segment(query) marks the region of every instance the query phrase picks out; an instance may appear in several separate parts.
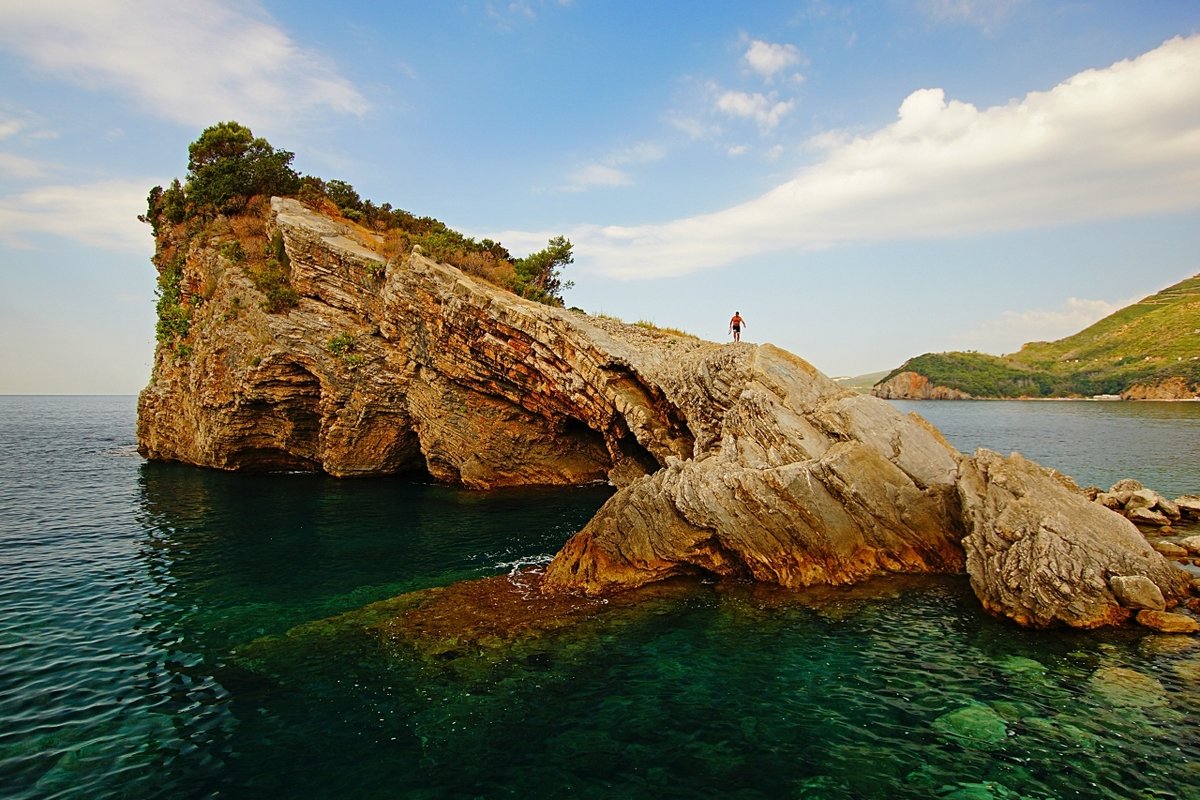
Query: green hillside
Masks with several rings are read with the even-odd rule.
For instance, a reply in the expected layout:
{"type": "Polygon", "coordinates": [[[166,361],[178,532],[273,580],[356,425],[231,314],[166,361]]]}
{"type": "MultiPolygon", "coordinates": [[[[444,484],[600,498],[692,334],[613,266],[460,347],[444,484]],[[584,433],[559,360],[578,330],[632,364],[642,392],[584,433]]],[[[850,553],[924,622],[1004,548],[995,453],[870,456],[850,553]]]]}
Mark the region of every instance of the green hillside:
{"type": "Polygon", "coordinates": [[[1074,335],[1052,342],[1034,342],[1024,345],[1019,352],[1001,357],[972,352],[931,353],[915,357],[887,375],[880,383],[908,370],[925,376],[934,385],[957,389],[978,397],[1056,397],[1119,394],[1136,384],[1157,384],[1172,378],[1182,378],[1192,385],[1200,384],[1200,274],[1122,309],[1074,335]]]}

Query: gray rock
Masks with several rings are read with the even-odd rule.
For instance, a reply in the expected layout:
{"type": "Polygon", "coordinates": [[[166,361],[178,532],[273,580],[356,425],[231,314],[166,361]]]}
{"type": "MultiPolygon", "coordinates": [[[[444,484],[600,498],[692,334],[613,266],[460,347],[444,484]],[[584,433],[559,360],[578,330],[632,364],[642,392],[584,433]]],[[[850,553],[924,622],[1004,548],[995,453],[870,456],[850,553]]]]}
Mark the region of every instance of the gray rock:
{"type": "Polygon", "coordinates": [[[665,468],[617,492],[551,562],[544,577],[547,587],[598,595],[674,575],[702,573],[767,581],[791,587],[846,583],[888,572],[961,571],[963,563],[955,487],[959,456],[932,427],[918,417],[901,414],[885,401],[844,391],[795,356],[768,345],[700,353],[674,362],[669,394],[678,398],[703,398],[703,403],[680,402],[686,414],[700,420],[711,435],[698,437],[696,458],[668,462],[665,468]],[[720,374],[731,383],[723,405],[714,408],[712,378],[720,374]]]}
{"type": "Polygon", "coordinates": [[[1170,521],[1165,515],[1146,506],[1138,506],[1131,508],[1127,505],[1126,508],[1126,515],[1131,521],[1138,525],[1158,527],[1169,525],[1170,521]]]}
{"type": "Polygon", "coordinates": [[[1188,550],[1184,547],[1173,542],[1162,540],[1152,542],[1153,549],[1167,558],[1183,558],[1188,556],[1188,550]]]}
{"type": "Polygon", "coordinates": [[[1130,493],[1129,497],[1124,503],[1124,507],[1127,512],[1131,512],[1135,509],[1142,508],[1151,509],[1157,504],[1159,497],[1156,492],[1148,489],[1140,489],[1130,493]]]}
{"type": "Polygon", "coordinates": [[[1186,590],[1182,574],[1151,548],[1132,523],[1071,490],[1057,474],[1016,454],[1007,458],[981,448],[972,459],[963,459],[958,486],[968,532],[963,541],[971,584],[986,609],[1027,626],[1044,627],[1060,623],[1087,628],[1123,622],[1131,616],[1110,590],[1107,575],[1142,576],[1158,587],[1165,598],[1179,598],[1186,590]]]}
{"type": "Polygon", "coordinates": [[[1185,548],[1190,555],[1200,555],[1200,535],[1194,535],[1179,540],[1178,543],[1181,547],[1185,548]]]}
{"type": "Polygon", "coordinates": [[[1173,521],[1179,521],[1182,517],[1182,513],[1180,507],[1174,502],[1164,497],[1159,496],[1154,508],[1162,513],[1173,521]]]}
{"type": "Polygon", "coordinates": [[[1185,495],[1175,499],[1174,502],[1184,517],[1195,519],[1200,518],[1200,496],[1190,495],[1185,495]]]}
{"type": "Polygon", "coordinates": [[[1112,576],[1109,580],[1110,587],[1114,595],[1120,604],[1128,608],[1161,610],[1165,610],[1165,602],[1161,590],[1149,579],[1141,575],[1133,576],[1112,576]]]}

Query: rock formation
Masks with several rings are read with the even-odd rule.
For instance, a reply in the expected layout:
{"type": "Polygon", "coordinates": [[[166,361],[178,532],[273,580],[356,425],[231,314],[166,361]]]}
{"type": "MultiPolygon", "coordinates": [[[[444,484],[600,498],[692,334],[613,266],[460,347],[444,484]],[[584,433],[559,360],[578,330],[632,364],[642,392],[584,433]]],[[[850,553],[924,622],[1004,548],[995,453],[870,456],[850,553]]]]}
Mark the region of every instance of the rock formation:
{"type": "Polygon", "coordinates": [[[970,394],[950,387],[935,385],[924,375],[911,371],[904,371],[878,384],[872,388],[871,394],[879,398],[897,400],[961,400],[974,399],[970,394]]]}
{"type": "Polygon", "coordinates": [[[1122,391],[1120,397],[1124,400],[1191,400],[1200,399],[1200,386],[1189,384],[1185,378],[1177,376],[1159,382],[1143,383],[1137,383],[1122,391]]]}
{"type": "MultiPolygon", "coordinates": [[[[1008,617],[1025,626],[1045,627],[1058,623],[1087,628],[1123,622],[1146,603],[1141,598],[1158,592],[1175,600],[1187,593],[1187,576],[1155,551],[1129,520],[1090,500],[1067,477],[1015,455],[1007,457],[981,449],[973,459],[964,459],[959,487],[969,531],[962,542],[967,554],[967,572],[976,593],[988,610],[1008,617]]],[[[1161,597],[1153,605],[1163,608],[1161,597]]]]}
{"type": "Polygon", "coordinates": [[[300,303],[283,313],[267,313],[257,290],[220,237],[184,243],[160,235],[159,247],[181,254],[192,319],[185,353],[160,346],[151,382],[139,400],[138,445],[144,456],[226,469],[321,469],[337,477],[421,470],[436,479],[477,487],[610,481],[618,490],[586,527],[569,540],[545,572],[542,591],[603,595],[681,574],[774,582],[787,587],[847,583],[889,572],[967,572],[986,609],[1024,624],[1093,626],[1123,621],[1138,609],[1125,584],[1114,591],[1113,576],[1151,582],[1171,608],[1187,590],[1187,581],[1122,518],[1088,499],[1060,476],[1015,456],[1007,460],[984,451],[966,458],[921,418],[838,386],[801,359],[769,345],[715,344],[526,301],[417,253],[389,260],[379,253],[379,236],[318,214],[294,200],[275,198],[264,235],[278,236],[300,303]]]}

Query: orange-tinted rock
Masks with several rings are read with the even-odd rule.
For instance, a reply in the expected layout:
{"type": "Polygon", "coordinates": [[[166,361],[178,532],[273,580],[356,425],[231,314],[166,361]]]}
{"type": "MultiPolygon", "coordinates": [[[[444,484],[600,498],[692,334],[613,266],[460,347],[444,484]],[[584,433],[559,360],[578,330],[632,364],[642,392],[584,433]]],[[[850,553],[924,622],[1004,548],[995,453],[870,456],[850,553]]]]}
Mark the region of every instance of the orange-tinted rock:
{"type": "Polygon", "coordinates": [[[872,388],[871,394],[884,399],[899,400],[954,400],[973,399],[970,394],[953,388],[932,384],[926,376],[916,372],[908,371],[898,374],[872,388]]]}
{"type": "Polygon", "coordinates": [[[1190,616],[1183,614],[1151,610],[1147,609],[1137,612],[1136,621],[1143,626],[1162,633],[1189,634],[1200,632],[1200,622],[1190,616]]]}

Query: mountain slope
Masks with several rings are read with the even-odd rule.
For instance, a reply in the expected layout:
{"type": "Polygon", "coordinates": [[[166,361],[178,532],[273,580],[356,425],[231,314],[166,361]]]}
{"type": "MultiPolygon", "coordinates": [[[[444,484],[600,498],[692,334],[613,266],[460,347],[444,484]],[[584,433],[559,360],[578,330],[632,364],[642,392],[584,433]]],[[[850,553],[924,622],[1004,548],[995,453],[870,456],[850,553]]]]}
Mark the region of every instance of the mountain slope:
{"type": "Polygon", "coordinates": [[[871,392],[881,397],[923,399],[935,390],[960,392],[976,397],[1064,397],[1109,394],[1130,398],[1195,396],[1200,390],[1200,275],[1193,276],[1116,312],[1072,336],[1052,342],[1030,342],[1015,354],[996,356],[971,352],[930,353],[915,357],[887,375],[871,392]],[[913,386],[923,387],[920,397],[912,395],[913,386]]]}

